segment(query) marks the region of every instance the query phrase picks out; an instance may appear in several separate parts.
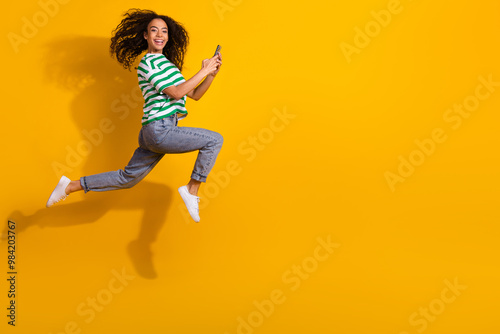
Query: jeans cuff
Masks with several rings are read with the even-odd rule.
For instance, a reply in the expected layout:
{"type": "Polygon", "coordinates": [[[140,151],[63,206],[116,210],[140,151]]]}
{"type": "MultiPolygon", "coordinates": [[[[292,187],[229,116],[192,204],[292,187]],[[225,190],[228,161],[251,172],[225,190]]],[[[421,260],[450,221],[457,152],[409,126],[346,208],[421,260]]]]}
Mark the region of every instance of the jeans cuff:
{"type": "Polygon", "coordinates": [[[191,175],[191,179],[192,179],[202,182],[206,182],[207,176],[204,176],[193,171],[191,175]]]}
{"type": "Polygon", "coordinates": [[[80,180],[80,184],[82,187],[84,191],[84,193],[88,193],[86,192],[90,191],[87,186],[85,177],[81,177],[80,180]]]}

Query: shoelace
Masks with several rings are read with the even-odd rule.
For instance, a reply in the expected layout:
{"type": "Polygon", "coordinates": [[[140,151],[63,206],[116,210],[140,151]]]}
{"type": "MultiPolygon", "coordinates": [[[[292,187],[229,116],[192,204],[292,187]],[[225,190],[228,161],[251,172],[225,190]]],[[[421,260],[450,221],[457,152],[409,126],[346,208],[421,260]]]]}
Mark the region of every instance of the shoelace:
{"type": "Polygon", "coordinates": [[[69,195],[64,195],[66,196],[60,198],[56,201],[53,203],[59,203],[57,202],[64,201],[67,197],[69,195]]]}
{"type": "Polygon", "coordinates": [[[197,211],[199,206],[198,203],[200,202],[200,198],[198,197],[192,199],[192,204],[190,205],[192,205],[191,209],[188,210],[195,210],[197,211]],[[195,205],[196,203],[196,207],[195,205]]]}

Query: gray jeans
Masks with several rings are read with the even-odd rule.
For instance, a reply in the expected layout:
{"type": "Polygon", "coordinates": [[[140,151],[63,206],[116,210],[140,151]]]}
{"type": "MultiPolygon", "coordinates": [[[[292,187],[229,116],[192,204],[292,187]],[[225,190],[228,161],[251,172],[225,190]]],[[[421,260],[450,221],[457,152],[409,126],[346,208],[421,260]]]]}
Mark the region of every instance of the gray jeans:
{"type": "Polygon", "coordinates": [[[92,191],[105,191],[129,188],[135,185],[145,177],[167,153],[184,153],[199,150],[197,158],[191,175],[192,179],[206,183],[206,179],[214,164],[223,142],[223,138],[219,133],[200,128],[182,127],[177,126],[178,120],[176,114],[150,123],[142,127],[139,134],[139,145],[125,169],[81,177],[80,182],[85,192],[92,191]]]}

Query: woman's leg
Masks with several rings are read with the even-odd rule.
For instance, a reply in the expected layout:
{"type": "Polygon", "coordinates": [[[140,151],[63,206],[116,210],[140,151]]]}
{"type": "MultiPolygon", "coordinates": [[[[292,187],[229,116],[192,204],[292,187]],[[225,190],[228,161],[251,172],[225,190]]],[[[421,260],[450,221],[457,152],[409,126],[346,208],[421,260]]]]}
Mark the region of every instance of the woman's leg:
{"type": "Polygon", "coordinates": [[[214,165],[223,143],[223,138],[219,133],[205,129],[199,128],[170,126],[159,142],[155,144],[152,150],[164,153],[183,153],[195,151],[199,151],[191,176],[192,181],[190,186],[197,190],[200,184],[193,181],[205,182],[214,165]]]}
{"type": "Polygon", "coordinates": [[[188,184],[179,188],[178,190],[192,219],[196,222],[200,222],[199,211],[199,202],[198,191],[201,183],[206,181],[208,175],[214,165],[218,154],[222,146],[223,140],[222,136],[215,132],[205,129],[185,127],[174,127],[167,135],[161,143],[166,153],[181,153],[199,150],[199,152],[188,184]]]}
{"type": "Polygon", "coordinates": [[[124,169],[87,176],[81,177],[80,182],[82,188],[85,192],[92,191],[106,191],[131,188],[143,179],[156,165],[160,161],[164,154],[152,152],[142,148],[137,148],[129,162],[124,169]]]}
{"type": "Polygon", "coordinates": [[[150,142],[148,148],[156,152],[175,154],[176,153],[184,153],[198,150],[199,152],[188,184],[179,188],[178,190],[191,216],[195,222],[199,222],[198,190],[202,182],[206,182],[207,177],[214,165],[215,161],[223,143],[223,138],[219,133],[201,128],[183,127],[177,127],[177,121],[176,117],[169,117],[156,122],[152,130],[156,133],[154,142],[150,142]]]}
{"type": "Polygon", "coordinates": [[[134,153],[128,164],[124,169],[87,176],[81,177],[80,180],[72,181],[63,176],[50,196],[46,206],[50,207],[56,203],[64,199],[72,192],[83,190],[86,192],[91,191],[105,191],[123,189],[132,187],[145,177],[163,157],[163,154],[152,152],[139,147],[134,153]]]}

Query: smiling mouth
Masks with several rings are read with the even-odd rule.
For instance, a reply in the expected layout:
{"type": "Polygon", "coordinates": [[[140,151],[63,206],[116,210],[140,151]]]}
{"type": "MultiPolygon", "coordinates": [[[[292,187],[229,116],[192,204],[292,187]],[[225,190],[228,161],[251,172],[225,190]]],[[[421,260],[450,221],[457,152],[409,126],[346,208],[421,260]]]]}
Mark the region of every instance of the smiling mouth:
{"type": "Polygon", "coordinates": [[[164,40],[160,40],[156,39],[154,40],[155,44],[163,44],[164,42],[164,40]]]}

